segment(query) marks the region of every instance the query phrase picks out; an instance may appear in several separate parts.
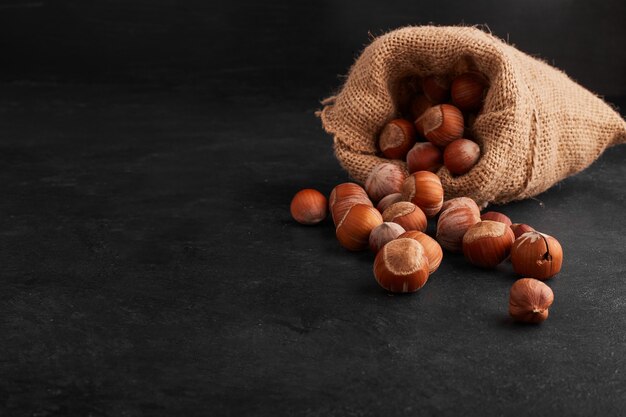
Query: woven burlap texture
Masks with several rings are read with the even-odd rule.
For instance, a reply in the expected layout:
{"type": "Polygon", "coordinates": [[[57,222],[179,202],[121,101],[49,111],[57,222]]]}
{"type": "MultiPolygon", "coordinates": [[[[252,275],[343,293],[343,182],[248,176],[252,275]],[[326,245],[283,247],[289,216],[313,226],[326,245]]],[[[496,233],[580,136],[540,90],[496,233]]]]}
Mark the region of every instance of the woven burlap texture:
{"type": "MultiPolygon", "coordinates": [[[[341,165],[355,181],[364,183],[373,166],[390,160],[381,158],[377,146],[378,135],[385,124],[400,114],[393,92],[401,80],[412,75],[423,77],[432,74],[456,75],[467,70],[469,66],[485,74],[491,83],[483,107],[475,121],[473,133],[481,149],[481,158],[468,174],[453,177],[444,166],[438,171],[447,197],[469,196],[480,205],[504,203],[537,195],[561,180],[586,168],[609,146],[626,142],[626,123],[618,113],[601,99],[569,78],[564,73],[540,60],[530,56],[477,27],[449,27],[422,26],[397,29],[375,39],[363,51],[351,68],[344,84],[336,95],[321,102],[324,106],[319,113],[324,129],[334,137],[334,151],[341,165]]],[[[404,161],[391,161],[401,166],[406,170],[404,161]]]]}

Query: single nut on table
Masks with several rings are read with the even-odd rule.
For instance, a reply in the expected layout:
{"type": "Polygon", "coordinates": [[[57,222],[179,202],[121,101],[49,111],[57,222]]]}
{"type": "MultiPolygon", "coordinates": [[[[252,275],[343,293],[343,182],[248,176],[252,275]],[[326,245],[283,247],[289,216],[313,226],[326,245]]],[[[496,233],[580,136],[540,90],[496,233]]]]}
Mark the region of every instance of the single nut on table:
{"type": "Polygon", "coordinates": [[[437,242],[437,241],[425,233],[413,230],[415,231],[407,231],[399,236],[397,238],[410,238],[419,242],[423,247],[429,262],[429,273],[431,274],[437,270],[441,263],[443,256],[442,248],[437,242]]]}
{"type": "Polygon", "coordinates": [[[443,160],[446,167],[453,175],[461,175],[470,171],[478,161],[480,158],[480,149],[477,143],[468,139],[463,138],[455,140],[446,147],[443,153],[443,160]]]}
{"type": "Polygon", "coordinates": [[[453,141],[462,137],[464,130],[464,124],[463,115],[459,109],[454,106],[447,104],[440,104],[432,107],[425,111],[423,115],[416,121],[416,128],[422,130],[424,135],[429,141],[435,145],[443,148],[453,141]]]}
{"type": "Polygon", "coordinates": [[[429,171],[418,171],[409,175],[405,180],[402,186],[402,194],[404,200],[412,202],[423,210],[427,217],[434,217],[440,210],[443,204],[444,192],[440,178],[435,174],[429,171]]]}
{"type": "Polygon", "coordinates": [[[417,142],[409,151],[406,156],[407,167],[410,174],[419,171],[427,171],[436,172],[443,164],[443,153],[438,147],[429,142],[417,142]]]}
{"type": "Polygon", "coordinates": [[[382,163],[375,166],[370,173],[365,184],[365,189],[370,198],[374,201],[378,201],[384,197],[390,194],[396,193],[401,191],[403,183],[406,177],[405,172],[397,165],[390,163],[382,163]]]}
{"type": "Polygon", "coordinates": [[[369,236],[372,230],[383,222],[381,214],[374,207],[363,204],[356,204],[350,208],[339,222],[336,229],[336,236],[340,244],[345,248],[352,251],[356,251],[366,249],[369,244],[369,236]]]}
{"type": "Polygon", "coordinates": [[[370,250],[376,253],[387,243],[405,233],[405,229],[400,225],[396,223],[390,222],[385,222],[375,227],[371,232],[369,238],[369,246],[370,250]]]}
{"type": "Polygon", "coordinates": [[[482,106],[485,94],[487,90],[489,83],[486,77],[482,74],[478,72],[467,72],[456,77],[452,82],[451,89],[452,102],[460,109],[464,111],[474,111],[479,110],[482,106]]]}
{"type": "Polygon", "coordinates": [[[510,226],[512,230],[514,233],[516,239],[526,232],[535,231],[535,229],[530,226],[526,224],[515,223],[510,226]]]}
{"type": "Polygon", "coordinates": [[[422,89],[424,94],[432,103],[437,104],[443,103],[447,101],[450,97],[450,81],[447,76],[439,75],[431,75],[424,78],[422,82],[422,89]]]}
{"type": "Polygon", "coordinates": [[[407,153],[411,148],[415,142],[416,132],[413,122],[403,119],[395,119],[387,123],[380,134],[378,144],[381,151],[386,158],[393,159],[404,159],[407,153]]]}
{"type": "Polygon", "coordinates": [[[553,304],[554,296],[552,290],[544,283],[533,278],[523,278],[516,281],[512,286],[510,290],[509,303],[509,314],[515,321],[530,323],[538,323],[547,319],[549,314],[549,307],[553,304]]]}
{"type": "Polygon", "coordinates": [[[541,280],[545,280],[552,277],[560,272],[562,266],[563,256],[562,248],[558,240],[551,236],[535,231],[531,231],[523,234],[514,241],[511,250],[511,261],[514,271],[518,274],[525,276],[530,276],[541,280]]]}
{"type": "Polygon", "coordinates": [[[399,224],[406,230],[415,230],[422,231],[426,230],[427,224],[427,220],[425,215],[421,209],[413,203],[405,201],[400,201],[389,206],[382,214],[383,220],[386,222],[393,222],[399,224]]]}
{"type": "Polygon", "coordinates": [[[514,240],[512,229],[503,223],[487,220],[476,223],[469,228],[463,237],[463,252],[466,259],[471,263],[477,266],[485,268],[494,268],[508,257],[514,240]]]}
{"type": "Polygon", "coordinates": [[[477,205],[475,208],[462,204],[451,206],[441,213],[437,222],[436,239],[442,247],[451,252],[462,252],[462,247],[463,237],[469,228],[480,221],[480,216],[477,205]]]}
{"type": "Polygon", "coordinates": [[[483,213],[481,216],[481,220],[488,220],[497,221],[505,224],[510,227],[512,224],[511,220],[509,217],[502,213],[494,211],[490,211],[483,213]]]}
{"type": "Polygon", "coordinates": [[[381,287],[391,292],[403,293],[414,292],[420,289],[427,282],[429,275],[429,262],[422,245],[413,239],[405,238],[399,238],[389,242],[380,250],[376,256],[373,269],[375,278],[381,287]]]}
{"type": "Polygon", "coordinates": [[[314,225],[324,220],[327,215],[327,199],[322,193],[314,189],[304,189],[297,192],[292,199],[290,206],[290,211],[293,218],[298,222],[305,225],[314,225]]]}

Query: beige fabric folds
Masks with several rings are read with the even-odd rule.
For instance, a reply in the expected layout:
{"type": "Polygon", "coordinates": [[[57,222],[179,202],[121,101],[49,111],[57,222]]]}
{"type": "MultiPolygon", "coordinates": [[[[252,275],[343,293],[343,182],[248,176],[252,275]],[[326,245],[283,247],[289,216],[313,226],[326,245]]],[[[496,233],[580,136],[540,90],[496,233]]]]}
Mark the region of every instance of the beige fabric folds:
{"type": "MultiPolygon", "coordinates": [[[[452,176],[444,166],[438,173],[444,186],[446,198],[465,196],[473,198],[478,204],[503,203],[535,196],[561,180],[586,168],[609,146],[626,142],[626,123],[618,113],[601,99],[569,78],[562,72],[477,28],[424,26],[401,28],[374,39],[355,62],[338,94],[324,101],[320,115],[324,129],[334,137],[334,151],[340,163],[355,180],[364,183],[371,169],[380,162],[389,162],[381,157],[376,145],[378,135],[386,122],[398,116],[398,87],[407,76],[426,76],[432,74],[458,75],[470,67],[485,74],[491,82],[484,105],[473,126],[474,135],[481,148],[482,157],[471,171],[461,176],[452,176]]],[[[403,161],[393,161],[405,169],[403,161]]]]}

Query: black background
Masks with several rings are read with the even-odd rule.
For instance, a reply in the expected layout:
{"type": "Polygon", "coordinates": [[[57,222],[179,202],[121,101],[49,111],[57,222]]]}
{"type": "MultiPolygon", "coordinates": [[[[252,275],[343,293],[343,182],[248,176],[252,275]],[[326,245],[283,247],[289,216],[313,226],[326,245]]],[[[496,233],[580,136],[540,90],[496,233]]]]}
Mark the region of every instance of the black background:
{"type": "Polygon", "coordinates": [[[291,221],[287,205],[299,188],[316,187],[325,193],[348,179],[332,156],[332,143],[313,114],[321,99],[337,89],[353,60],[374,35],[407,24],[484,24],[496,35],[561,68],[579,82],[616,105],[626,105],[626,7],[622,1],[434,2],[310,2],[96,1],[0,0],[0,253],[1,277],[0,406],[4,415],[32,416],[75,415],[352,415],[619,415],[626,406],[626,287],[624,277],[625,147],[611,148],[588,169],[535,198],[496,209],[557,237],[565,249],[563,273],[549,282],[556,296],[549,320],[539,327],[512,324],[506,315],[508,290],[515,277],[507,263],[494,272],[474,269],[459,256],[446,254],[441,268],[418,294],[392,297],[379,289],[371,274],[372,254],[350,254],[338,246],[331,223],[306,228],[291,221]]]}

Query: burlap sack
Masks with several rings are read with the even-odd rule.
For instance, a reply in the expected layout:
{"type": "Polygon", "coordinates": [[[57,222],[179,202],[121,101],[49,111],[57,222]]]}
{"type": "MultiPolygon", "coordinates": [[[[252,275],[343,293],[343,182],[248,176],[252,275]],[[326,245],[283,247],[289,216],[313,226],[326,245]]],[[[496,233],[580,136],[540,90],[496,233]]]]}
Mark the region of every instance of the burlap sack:
{"type": "MultiPolygon", "coordinates": [[[[398,29],[375,39],[363,52],[351,68],[345,83],[337,95],[325,100],[319,116],[326,131],[334,136],[334,151],[340,163],[356,181],[364,183],[373,166],[389,160],[380,158],[377,148],[377,137],[385,123],[398,116],[397,89],[401,80],[411,75],[424,76],[432,74],[458,74],[472,67],[485,74],[491,82],[481,111],[474,124],[474,135],[481,148],[482,157],[469,173],[454,178],[444,166],[438,173],[444,186],[446,198],[469,196],[482,206],[488,203],[503,203],[535,196],[565,178],[586,168],[609,146],[626,142],[626,123],[619,114],[601,99],[573,81],[562,72],[477,28],[421,26],[398,29]]],[[[405,169],[404,162],[394,161],[405,169]]]]}

